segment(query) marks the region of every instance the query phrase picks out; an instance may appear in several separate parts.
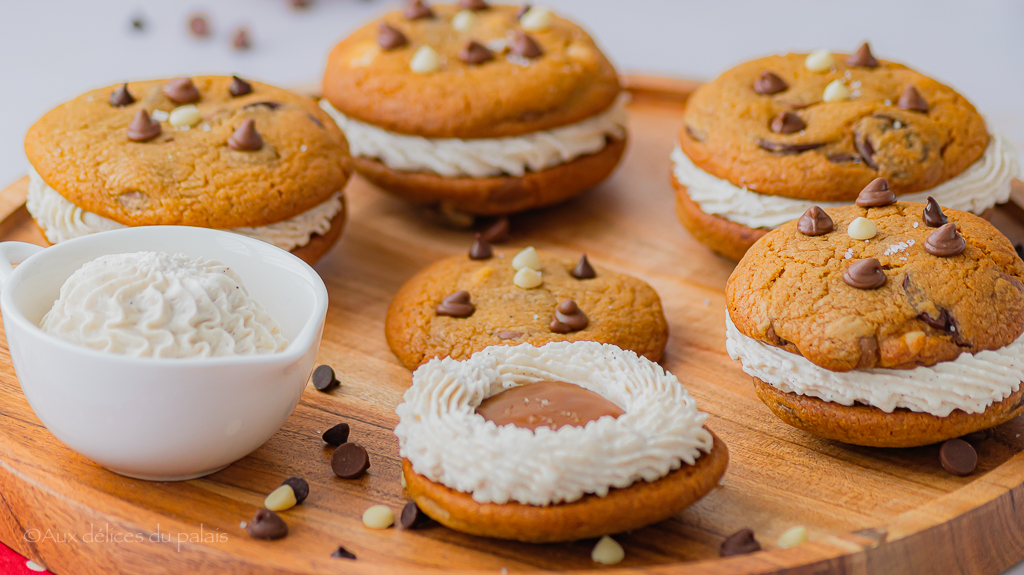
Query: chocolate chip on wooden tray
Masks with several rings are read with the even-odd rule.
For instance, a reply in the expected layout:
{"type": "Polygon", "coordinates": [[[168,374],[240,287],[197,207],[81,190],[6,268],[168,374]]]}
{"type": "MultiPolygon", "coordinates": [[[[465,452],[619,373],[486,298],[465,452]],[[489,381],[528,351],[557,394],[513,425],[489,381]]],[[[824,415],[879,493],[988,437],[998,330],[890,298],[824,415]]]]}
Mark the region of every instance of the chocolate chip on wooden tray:
{"type": "Polygon", "coordinates": [[[324,442],[330,445],[339,446],[347,442],[350,432],[350,424],[342,422],[332,427],[323,433],[321,437],[324,442]]]}
{"type": "Polygon", "coordinates": [[[312,381],[315,388],[319,391],[326,392],[339,385],[339,382],[335,375],[334,369],[327,365],[319,365],[314,371],[312,375],[312,381]]]}
{"type": "Polygon", "coordinates": [[[247,523],[246,530],[250,537],[261,540],[274,540],[284,538],[288,533],[288,526],[278,514],[267,509],[262,508],[256,511],[254,517],[247,523]]]}
{"type": "Polygon", "coordinates": [[[748,528],[743,528],[726,538],[722,543],[720,547],[720,556],[724,557],[752,553],[761,550],[761,546],[754,536],[754,532],[748,528]]]}
{"type": "Polygon", "coordinates": [[[367,451],[360,445],[353,443],[345,443],[338,447],[333,454],[331,461],[331,465],[332,469],[337,476],[344,479],[356,479],[364,475],[370,466],[370,463],[367,451]]]}
{"type": "Polygon", "coordinates": [[[963,476],[970,475],[976,469],[977,463],[977,452],[971,444],[961,439],[951,439],[944,442],[940,448],[939,455],[941,465],[948,472],[954,475],[963,476]]]}
{"type": "Polygon", "coordinates": [[[400,523],[403,528],[408,529],[417,529],[427,525],[432,521],[431,518],[421,511],[414,501],[408,501],[404,507],[400,515],[400,523]]]}

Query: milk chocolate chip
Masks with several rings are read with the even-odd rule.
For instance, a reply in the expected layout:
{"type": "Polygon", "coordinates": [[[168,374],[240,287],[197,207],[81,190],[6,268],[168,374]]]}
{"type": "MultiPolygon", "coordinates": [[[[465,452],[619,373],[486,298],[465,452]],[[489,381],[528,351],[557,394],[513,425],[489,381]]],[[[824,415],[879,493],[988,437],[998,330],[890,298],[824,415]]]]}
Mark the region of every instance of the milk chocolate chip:
{"type": "Polygon", "coordinates": [[[887,278],[878,259],[874,258],[868,258],[853,263],[846,270],[843,275],[844,282],[854,288],[867,290],[879,288],[886,283],[887,278]]]}
{"type": "Polygon", "coordinates": [[[871,68],[877,67],[879,63],[872,54],[868,43],[864,42],[858,49],[858,50],[846,59],[846,63],[850,66],[855,66],[871,68]]]}
{"type": "Polygon", "coordinates": [[[966,247],[966,243],[963,237],[958,232],[955,223],[949,222],[941,226],[930,234],[925,241],[925,250],[929,253],[938,257],[950,257],[962,253],[966,247]]]}
{"type": "Polygon", "coordinates": [[[188,31],[190,35],[196,38],[205,38],[209,36],[210,32],[210,28],[207,16],[204,14],[192,14],[188,20],[188,31]]]}
{"type": "Polygon", "coordinates": [[[948,222],[948,218],[943,212],[939,204],[933,197],[929,196],[927,199],[927,203],[923,211],[923,218],[927,226],[932,227],[940,227],[948,222]]]}
{"type": "Polygon", "coordinates": [[[927,103],[914,86],[907,86],[902,93],[897,103],[897,107],[906,110],[927,113],[929,108],[927,103]]]}
{"type": "Polygon", "coordinates": [[[361,477],[367,470],[370,466],[368,454],[363,446],[353,443],[346,443],[341,445],[337,448],[332,456],[331,465],[333,472],[339,477],[343,479],[355,479],[361,477]]]}
{"type": "Polygon", "coordinates": [[[335,373],[332,367],[328,365],[319,365],[314,371],[312,377],[312,381],[315,388],[320,391],[327,391],[339,385],[339,381],[336,377],[335,373]]]}
{"type": "Polygon", "coordinates": [[[805,122],[798,116],[791,112],[786,111],[780,113],[774,117],[770,124],[770,128],[774,133],[787,134],[798,132],[806,128],[805,122]]]}
{"type": "Polygon", "coordinates": [[[606,415],[617,417],[624,413],[622,409],[601,395],[571,383],[556,381],[543,381],[511,388],[485,399],[476,410],[477,414],[499,426],[511,424],[523,428],[535,430],[541,426],[556,430],[566,425],[581,427],[606,415]]]}
{"type": "Polygon", "coordinates": [[[485,260],[490,259],[493,255],[493,250],[490,244],[481,237],[481,234],[476,234],[476,238],[469,251],[469,258],[472,260],[485,260]]]}
{"type": "Polygon", "coordinates": [[[350,424],[342,422],[332,427],[323,433],[321,437],[324,442],[333,446],[339,446],[347,442],[350,432],[350,424]]]}
{"type": "Polygon", "coordinates": [[[550,327],[551,331],[557,333],[568,333],[583,330],[589,325],[589,320],[573,299],[565,299],[556,308],[550,327]]]}
{"type": "Polygon", "coordinates": [[[540,57],[543,53],[538,43],[529,35],[521,31],[517,31],[511,47],[511,54],[528,59],[534,59],[540,57]]]}
{"type": "Polygon", "coordinates": [[[460,8],[465,9],[476,11],[485,10],[490,8],[490,6],[486,1],[482,0],[461,0],[457,3],[460,8]]]}
{"type": "Polygon", "coordinates": [[[755,538],[752,530],[748,528],[744,528],[731,535],[724,540],[720,547],[720,556],[724,557],[752,553],[761,550],[761,546],[755,538]]]}
{"type": "Polygon", "coordinates": [[[758,141],[758,146],[767,151],[778,154],[791,154],[800,153],[818,148],[825,144],[820,142],[802,143],[791,143],[773,142],[759,138],[758,141]]]}
{"type": "Polygon", "coordinates": [[[459,290],[445,297],[442,301],[436,308],[436,315],[449,316],[459,318],[465,318],[471,316],[476,309],[470,301],[470,295],[468,291],[463,290],[459,290]]]}
{"type": "Polygon", "coordinates": [[[232,97],[238,97],[249,94],[253,91],[251,84],[237,76],[233,76],[233,80],[229,87],[229,92],[232,97]]]}
{"type": "Polygon", "coordinates": [[[961,476],[967,476],[974,472],[977,466],[977,453],[973,446],[961,439],[951,439],[944,442],[940,448],[939,454],[941,466],[948,472],[954,475],[961,476]]]}
{"type": "Polygon", "coordinates": [[[411,20],[430,18],[434,18],[434,13],[426,3],[421,0],[412,0],[407,3],[403,13],[404,17],[411,20]]]}
{"type": "Polygon", "coordinates": [[[756,93],[763,95],[772,95],[786,90],[789,86],[779,76],[769,71],[763,71],[754,82],[753,88],[756,93]]]}
{"type": "Polygon", "coordinates": [[[805,211],[798,221],[797,226],[798,231],[803,234],[809,236],[819,236],[829,233],[834,230],[834,225],[833,221],[828,214],[818,206],[812,206],[805,211]]]}
{"type": "Polygon", "coordinates": [[[237,26],[231,34],[231,47],[233,50],[240,51],[248,50],[251,46],[251,37],[249,29],[244,26],[237,26]]]}
{"type": "Polygon", "coordinates": [[[176,103],[181,104],[193,103],[199,100],[200,96],[198,90],[190,78],[179,78],[169,81],[163,88],[163,93],[170,99],[176,103]]]}
{"type": "Polygon", "coordinates": [[[387,51],[399,48],[407,45],[408,41],[405,35],[399,30],[382,21],[379,26],[378,39],[378,43],[383,50],[387,51]]]}
{"type": "Polygon", "coordinates": [[[876,178],[865,187],[859,194],[855,203],[861,207],[878,207],[890,205],[896,203],[896,197],[889,187],[887,180],[884,178],[876,178]]]}
{"type": "Polygon", "coordinates": [[[509,220],[506,216],[502,216],[497,220],[487,229],[481,234],[481,238],[486,241],[493,244],[499,244],[507,241],[510,237],[510,225],[509,220]]]}
{"type": "Polygon", "coordinates": [[[580,259],[576,266],[571,270],[570,275],[577,279],[592,279],[596,277],[596,273],[588,261],[586,254],[582,254],[580,259]]]}
{"type": "Polygon", "coordinates": [[[459,53],[459,58],[466,63],[473,65],[478,65],[494,59],[493,53],[485,46],[474,40],[470,40],[459,53]]]}
{"type": "Polygon", "coordinates": [[[288,533],[288,529],[287,525],[278,514],[265,508],[262,508],[256,511],[254,517],[247,523],[246,530],[250,537],[254,539],[265,540],[276,540],[285,537],[288,533]]]}
{"type": "Polygon", "coordinates": [[[122,107],[127,106],[135,102],[135,99],[128,90],[128,84],[125,83],[110,94],[109,103],[115,107],[122,107]]]}
{"type": "Polygon", "coordinates": [[[409,501],[403,508],[400,515],[400,523],[403,528],[408,529],[417,529],[426,526],[432,521],[430,517],[423,513],[418,507],[414,501],[409,501]]]}
{"type": "Polygon", "coordinates": [[[135,116],[127,129],[127,135],[129,140],[137,142],[145,142],[153,139],[160,135],[161,129],[160,123],[152,119],[147,111],[142,108],[135,116]]]}
{"type": "Polygon", "coordinates": [[[243,151],[253,151],[260,150],[263,145],[263,141],[262,137],[255,128],[255,120],[250,118],[243,121],[228,140],[228,146],[234,150],[243,151]]]}

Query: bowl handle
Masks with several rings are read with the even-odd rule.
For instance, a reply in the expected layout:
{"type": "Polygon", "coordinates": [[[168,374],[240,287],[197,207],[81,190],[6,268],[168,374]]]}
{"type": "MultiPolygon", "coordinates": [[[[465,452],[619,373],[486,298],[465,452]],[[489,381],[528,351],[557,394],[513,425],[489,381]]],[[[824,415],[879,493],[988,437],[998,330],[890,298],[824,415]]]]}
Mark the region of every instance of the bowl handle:
{"type": "Polygon", "coordinates": [[[44,250],[44,247],[29,243],[13,241],[0,242],[0,288],[14,271],[14,266],[23,262],[32,256],[44,250]]]}

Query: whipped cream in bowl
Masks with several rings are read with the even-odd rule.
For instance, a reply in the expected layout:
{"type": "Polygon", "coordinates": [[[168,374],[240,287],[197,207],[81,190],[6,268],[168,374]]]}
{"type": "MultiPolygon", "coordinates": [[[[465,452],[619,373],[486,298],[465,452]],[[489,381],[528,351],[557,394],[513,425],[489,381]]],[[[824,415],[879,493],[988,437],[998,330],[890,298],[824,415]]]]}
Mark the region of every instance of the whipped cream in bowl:
{"type": "Polygon", "coordinates": [[[327,309],[327,290],[317,273],[300,259],[262,241],[223,231],[183,226],[144,226],[89,235],[46,248],[19,242],[0,242],[0,309],[16,374],[33,411],[53,434],[72,449],[115,472],[142,479],[166,481],[188,479],[216,472],[260,446],[280,428],[297,404],[314,365],[327,309]]]}

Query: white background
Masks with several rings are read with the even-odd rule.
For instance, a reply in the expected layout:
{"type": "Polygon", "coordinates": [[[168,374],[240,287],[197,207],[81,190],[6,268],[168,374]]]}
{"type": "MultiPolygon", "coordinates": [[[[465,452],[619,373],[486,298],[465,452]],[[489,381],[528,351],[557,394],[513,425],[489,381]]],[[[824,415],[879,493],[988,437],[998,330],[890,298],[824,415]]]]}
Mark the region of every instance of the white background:
{"type": "MultiPolygon", "coordinates": [[[[311,8],[300,12],[288,10],[286,0],[0,0],[0,185],[17,178],[26,168],[22,144],[24,132],[45,110],[89,88],[141,77],[166,77],[207,72],[235,73],[284,85],[316,81],[329,46],[386,4],[367,0],[316,0],[311,8]],[[191,40],[184,31],[187,13],[198,10],[209,13],[215,34],[206,41],[191,40]],[[243,54],[230,51],[227,38],[232,27],[241,24],[250,26],[254,39],[253,49],[243,54]],[[129,24],[133,16],[142,16],[146,30],[134,32],[129,24]]],[[[943,1],[847,0],[761,1],[545,0],[590,27],[619,66],[709,78],[733,64],[758,54],[825,47],[849,51],[868,38],[878,56],[901,60],[958,88],[1002,131],[1024,151],[1024,0],[943,1]]]]}

